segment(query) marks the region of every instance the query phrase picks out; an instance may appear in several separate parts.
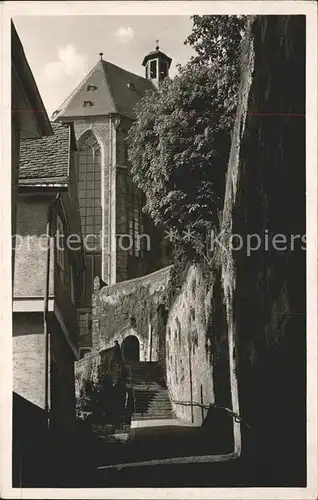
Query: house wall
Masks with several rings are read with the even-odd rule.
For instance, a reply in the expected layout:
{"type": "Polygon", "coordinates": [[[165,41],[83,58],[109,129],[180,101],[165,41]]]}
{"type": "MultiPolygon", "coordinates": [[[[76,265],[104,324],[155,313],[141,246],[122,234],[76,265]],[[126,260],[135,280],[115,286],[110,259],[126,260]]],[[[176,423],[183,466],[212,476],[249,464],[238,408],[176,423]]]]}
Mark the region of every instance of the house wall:
{"type": "MultiPolygon", "coordinates": [[[[24,299],[41,298],[44,304],[47,255],[46,234],[46,228],[48,213],[48,207],[54,198],[50,196],[21,195],[19,197],[17,228],[17,233],[20,237],[19,244],[16,249],[16,265],[15,298],[24,299]]],[[[71,299],[70,280],[63,282],[58,274],[54,248],[51,253],[50,284],[49,294],[54,297],[54,311],[49,313],[48,331],[52,340],[54,359],[58,381],[52,388],[52,397],[56,399],[56,391],[63,396],[66,415],[58,414],[58,419],[65,420],[67,414],[75,416],[74,377],[74,358],[77,352],[78,334],[78,329],[75,303],[71,299]]],[[[45,402],[45,341],[43,319],[43,310],[36,313],[31,312],[13,313],[13,367],[14,389],[16,393],[43,409],[45,402]]],[[[73,261],[74,271],[78,272],[79,261],[68,256],[67,262],[73,261]]],[[[64,208],[71,220],[73,200],[64,208]]],[[[63,212],[61,203],[57,203],[55,207],[63,221],[63,212]]],[[[53,212],[52,234],[55,234],[55,216],[53,212]]],[[[24,302],[25,311],[29,306],[24,302]]]]}
{"type": "Polygon", "coordinates": [[[52,425],[60,431],[66,431],[74,426],[75,420],[75,389],[74,366],[75,357],[58,323],[54,321],[51,328],[50,337],[51,362],[50,367],[51,391],[51,402],[50,406],[52,425]]]}
{"type": "MultiPolygon", "coordinates": [[[[39,408],[45,409],[45,340],[43,318],[43,313],[13,313],[13,391],[39,408]]],[[[48,367],[49,379],[48,383],[49,397],[48,403],[52,412],[51,417],[58,426],[62,428],[72,425],[75,415],[74,355],[55,317],[50,313],[48,324],[48,330],[50,337],[48,367]]]]}
{"type": "Polygon", "coordinates": [[[43,330],[43,313],[13,313],[13,390],[22,397],[39,407],[44,409],[45,403],[45,340],[43,330]]]}
{"type": "MultiPolygon", "coordinates": [[[[48,215],[48,208],[53,198],[49,196],[29,195],[19,194],[18,199],[17,216],[15,268],[14,293],[14,297],[24,298],[39,297],[44,297],[47,250],[46,227],[48,215]]],[[[50,294],[53,294],[53,279],[50,279],[50,294]]],[[[51,267],[51,274],[53,271],[53,267],[51,267]]]]}
{"type": "MultiPolygon", "coordinates": [[[[82,250],[80,246],[79,252],[71,251],[64,240],[64,250],[65,254],[64,263],[64,272],[61,272],[56,256],[56,248],[54,251],[54,287],[55,307],[54,311],[57,316],[59,321],[63,323],[62,327],[65,335],[75,351],[78,349],[78,337],[79,333],[76,306],[76,296],[75,289],[80,296],[82,282],[79,274],[81,259],[79,256],[82,250]],[[73,284],[73,298],[72,295],[72,286],[71,271],[74,278],[73,284]],[[78,258],[75,257],[78,253],[78,258]]],[[[63,208],[63,198],[60,203],[56,206],[53,217],[52,226],[52,234],[56,234],[56,219],[55,214],[58,214],[63,224],[65,239],[69,235],[64,214],[66,215],[71,234],[80,228],[77,227],[76,220],[72,222],[72,215],[75,210],[72,205],[76,206],[75,201],[69,200],[67,206],[63,208]]]]}

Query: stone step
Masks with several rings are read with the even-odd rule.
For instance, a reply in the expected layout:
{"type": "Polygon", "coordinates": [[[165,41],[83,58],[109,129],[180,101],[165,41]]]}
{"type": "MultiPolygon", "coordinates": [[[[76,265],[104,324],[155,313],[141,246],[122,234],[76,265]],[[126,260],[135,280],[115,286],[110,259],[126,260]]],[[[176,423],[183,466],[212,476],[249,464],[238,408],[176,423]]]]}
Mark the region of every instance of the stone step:
{"type": "Polygon", "coordinates": [[[138,404],[147,404],[148,406],[153,405],[157,405],[155,406],[162,405],[171,405],[171,403],[169,399],[154,400],[155,399],[149,400],[145,398],[135,398],[135,403],[138,404]]]}
{"type": "Polygon", "coordinates": [[[167,401],[168,402],[157,403],[159,404],[154,403],[144,404],[143,402],[139,401],[135,401],[135,408],[141,408],[146,409],[146,408],[150,409],[154,408],[155,409],[163,409],[167,408],[171,409],[172,408],[171,403],[167,401]]]}
{"type": "Polygon", "coordinates": [[[172,408],[171,407],[161,408],[139,408],[137,407],[135,411],[135,413],[156,413],[170,413],[172,412],[172,408]]]}
{"type": "Polygon", "coordinates": [[[132,420],[152,420],[161,419],[161,420],[174,418],[174,416],[168,391],[164,384],[161,369],[157,362],[135,362],[130,364],[131,380],[131,384],[134,390],[134,412],[132,416],[132,420]]]}
{"type": "Polygon", "coordinates": [[[132,420],[151,420],[162,419],[166,418],[167,419],[174,418],[174,417],[173,413],[166,412],[166,413],[147,414],[141,413],[135,413],[132,418],[132,420]]]}
{"type": "Polygon", "coordinates": [[[159,385],[158,383],[154,382],[146,382],[143,380],[139,380],[141,381],[132,381],[132,386],[141,388],[140,390],[152,392],[162,391],[166,391],[167,390],[166,388],[159,385]]]}
{"type": "Polygon", "coordinates": [[[135,402],[137,403],[151,405],[155,404],[156,405],[165,405],[169,404],[170,406],[170,400],[167,398],[161,399],[157,399],[139,398],[135,398],[135,402]]]}
{"type": "Polygon", "coordinates": [[[138,400],[135,400],[135,407],[139,406],[144,407],[171,407],[171,405],[170,401],[154,402],[150,402],[138,400]]]}
{"type": "Polygon", "coordinates": [[[146,391],[147,390],[143,391],[135,391],[135,397],[141,397],[145,399],[157,399],[155,400],[164,399],[169,399],[169,395],[167,391],[165,390],[160,391],[156,392],[146,391]]]}
{"type": "Polygon", "coordinates": [[[167,405],[167,406],[158,407],[156,406],[147,407],[139,405],[135,405],[136,411],[146,412],[157,411],[172,411],[172,407],[167,405]]]}
{"type": "Polygon", "coordinates": [[[152,415],[172,415],[173,413],[172,409],[170,408],[159,410],[160,409],[154,410],[156,409],[151,410],[147,409],[148,410],[142,410],[144,409],[137,408],[134,413],[134,416],[139,415],[145,415],[143,416],[152,415]]]}
{"type": "Polygon", "coordinates": [[[144,408],[152,409],[150,408],[159,409],[167,409],[165,408],[171,409],[172,407],[170,403],[168,402],[157,404],[144,404],[141,402],[135,402],[135,408],[141,408],[146,409],[144,408]]]}

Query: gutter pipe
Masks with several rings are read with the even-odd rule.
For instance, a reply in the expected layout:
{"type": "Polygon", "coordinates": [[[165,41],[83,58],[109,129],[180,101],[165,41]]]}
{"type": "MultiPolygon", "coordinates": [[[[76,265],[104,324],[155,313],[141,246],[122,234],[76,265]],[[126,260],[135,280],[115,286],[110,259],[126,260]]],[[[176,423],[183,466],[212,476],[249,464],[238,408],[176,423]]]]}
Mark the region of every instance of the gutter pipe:
{"type": "Polygon", "coordinates": [[[50,271],[51,249],[52,227],[52,211],[53,207],[60,197],[60,193],[58,193],[53,201],[48,208],[47,223],[47,227],[46,232],[48,245],[47,249],[46,270],[45,284],[44,295],[44,301],[43,322],[45,342],[45,411],[47,426],[50,427],[49,404],[49,341],[48,318],[48,304],[49,300],[50,278],[50,271]]]}

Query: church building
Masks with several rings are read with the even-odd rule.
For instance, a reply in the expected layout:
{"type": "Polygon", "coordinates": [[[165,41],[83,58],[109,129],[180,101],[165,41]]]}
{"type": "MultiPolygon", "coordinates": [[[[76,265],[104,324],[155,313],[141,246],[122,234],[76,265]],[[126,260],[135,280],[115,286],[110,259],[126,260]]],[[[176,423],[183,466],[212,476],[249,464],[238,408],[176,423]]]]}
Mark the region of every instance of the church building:
{"type": "Polygon", "coordinates": [[[169,261],[162,234],[143,213],[144,195],[132,181],[126,141],[127,133],[135,118],[135,108],[139,100],[149,91],[156,91],[162,80],[169,75],[171,59],[157,48],[146,56],[142,62],[145,69],[145,77],[131,73],[103,59],[102,52],[98,62],[79,85],[53,114],[53,121],[73,123],[77,142],[79,159],[77,176],[80,212],[86,255],[85,299],[79,311],[80,343],[83,353],[91,344],[91,319],[93,284],[95,276],[100,276],[102,284],[109,285],[145,275],[164,267],[169,261]]]}

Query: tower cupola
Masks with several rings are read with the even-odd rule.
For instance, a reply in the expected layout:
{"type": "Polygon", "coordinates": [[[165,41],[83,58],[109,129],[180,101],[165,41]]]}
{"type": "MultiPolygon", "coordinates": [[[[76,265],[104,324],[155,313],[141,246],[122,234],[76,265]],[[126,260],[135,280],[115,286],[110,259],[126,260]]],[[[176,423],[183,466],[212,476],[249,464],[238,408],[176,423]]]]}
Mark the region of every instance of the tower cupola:
{"type": "Polygon", "coordinates": [[[158,39],[156,42],[157,44],[154,50],[144,57],[142,64],[145,68],[145,75],[147,79],[152,81],[157,88],[161,82],[169,75],[169,70],[172,60],[172,59],[159,50],[158,39]]]}

